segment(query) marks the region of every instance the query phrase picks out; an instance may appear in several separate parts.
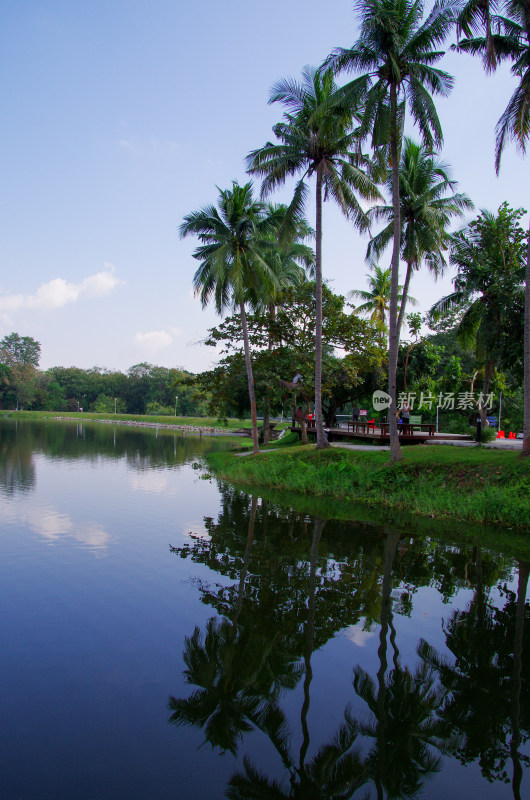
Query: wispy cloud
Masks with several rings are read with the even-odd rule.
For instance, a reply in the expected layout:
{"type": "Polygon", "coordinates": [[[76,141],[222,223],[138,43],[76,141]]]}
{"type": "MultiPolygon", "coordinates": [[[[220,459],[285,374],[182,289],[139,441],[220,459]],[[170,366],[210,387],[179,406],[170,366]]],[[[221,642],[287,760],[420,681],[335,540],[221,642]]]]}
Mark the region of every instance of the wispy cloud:
{"type": "Polygon", "coordinates": [[[147,352],[153,354],[171,345],[176,337],[180,335],[180,329],[173,327],[163,330],[159,330],[147,332],[137,332],[134,338],[135,343],[138,347],[147,352]]]}
{"type": "Polygon", "coordinates": [[[123,138],[118,141],[119,148],[132,156],[164,156],[179,153],[181,148],[178,142],[173,140],[164,140],[154,136],[144,137],[123,138]]]}
{"type": "Polygon", "coordinates": [[[114,268],[109,264],[105,264],[105,269],[98,273],[87,277],[77,284],[69,282],[62,278],[56,278],[42,285],[32,294],[10,294],[0,295],[0,311],[11,313],[22,310],[53,310],[78,301],[83,296],[90,298],[102,297],[108,294],[121,282],[114,273],[114,268]]]}

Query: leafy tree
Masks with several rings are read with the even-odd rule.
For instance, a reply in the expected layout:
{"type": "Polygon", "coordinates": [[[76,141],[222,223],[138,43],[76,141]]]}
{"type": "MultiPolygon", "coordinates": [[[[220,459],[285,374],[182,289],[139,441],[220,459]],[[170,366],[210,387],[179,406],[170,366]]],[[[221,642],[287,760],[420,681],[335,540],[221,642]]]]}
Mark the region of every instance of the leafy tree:
{"type": "MultiPolygon", "coordinates": [[[[314,283],[305,282],[284,292],[273,318],[265,310],[248,316],[249,341],[255,353],[253,363],[258,403],[271,402],[273,408],[280,410],[292,393],[307,402],[314,396],[314,354],[316,314],[314,300],[314,283]],[[299,375],[298,383],[292,384],[293,377],[299,375]],[[273,349],[267,349],[271,339],[274,343],[273,349]]],[[[323,334],[326,345],[324,351],[322,381],[322,394],[327,423],[332,424],[336,409],[352,399],[356,387],[362,382],[364,374],[383,359],[377,328],[349,312],[343,296],[335,295],[324,283],[323,290],[323,334]]],[[[219,367],[199,377],[202,387],[212,392],[213,405],[217,411],[227,413],[235,405],[241,417],[247,407],[241,390],[243,367],[240,353],[241,323],[238,317],[229,317],[219,327],[211,329],[205,344],[222,346],[222,353],[229,353],[219,367]]]]}
{"type": "Polygon", "coordinates": [[[253,447],[255,453],[259,452],[255,395],[245,306],[249,297],[254,299],[259,289],[262,296],[267,291],[274,292],[278,282],[277,276],[263,257],[263,252],[270,248],[270,242],[266,238],[272,227],[270,216],[266,217],[263,204],[254,200],[252,196],[252,186],[249,182],[243,186],[234,181],[231,190],[219,191],[218,207],[209,206],[186,216],[180,228],[181,237],[196,235],[201,243],[193,255],[201,263],[194,276],[194,287],[204,307],[213,298],[218,314],[230,307],[240,310],[252,424],[253,447]]]}
{"type": "MultiPolygon", "coordinates": [[[[371,134],[373,147],[387,147],[392,171],[393,243],[391,283],[389,349],[389,391],[394,408],[396,407],[396,377],[398,346],[398,288],[402,230],[399,169],[404,113],[408,107],[421,135],[424,146],[430,149],[442,143],[442,131],[431,93],[447,96],[453,84],[452,77],[433,65],[445,54],[437,48],[445,41],[453,22],[451,12],[442,4],[436,4],[426,19],[423,19],[424,4],[418,0],[360,0],[357,6],[360,17],[360,38],[350,49],[337,48],[325,62],[337,73],[343,71],[364,73],[343,87],[342,95],[352,101],[355,110],[362,96],[365,106],[361,130],[366,135],[371,134]]],[[[401,458],[395,414],[389,414],[391,459],[395,461],[401,458]]]]}
{"type": "MultiPolygon", "coordinates": [[[[455,291],[442,299],[433,306],[432,312],[442,316],[455,306],[464,310],[457,329],[459,340],[465,347],[474,348],[480,361],[484,365],[483,392],[484,397],[488,394],[495,367],[506,363],[509,355],[514,360],[523,359],[518,344],[522,341],[523,313],[523,285],[527,242],[527,234],[519,223],[523,210],[513,210],[504,202],[496,214],[483,210],[476,219],[452,236],[450,261],[458,270],[453,282],[455,291]]],[[[486,425],[486,411],[484,406],[481,411],[482,421],[486,425]]]]}
{"type": "Polygon", "coordinates": [[[292,220],[299,221],[308,193],[306,178],[316,177],[316,224],[315,294],[316,306],[315,342],[315,411],[318,449],[327,446],[322,417],[322,323],[322,200],[329,195],[336,201],[346,217],[354,221],[361,228],[366,227],[366,216],[356,195],[372,200],[381,197],[373,182],[360,165],[358,139],[351,113],[346,113],[344,107],[329,103],[336,89],[331,71],[320,72],[308,67],[303,71],[301,83],[291,79],[282,80],[272,88],[270,103],[281,102],[288,108],[283,120],[273,128],[278,143],[269,142],[263,147],[250,153],[247,160],[250,173],[263,177],[262,194],[267,195],[290,178],[300,174],[289,209],[292,220]]]}
{"type": "MultiPolygon", "coordinates": [[[[508,139],[515,140],[517,146],[524,154],[530,137],[530,0],[468,0],[461,10],[458,19],[458,32],[466,37],[457,45],[459,50],[481,55],[487,72],[495,69],[500,61],[507,60],[511,62],[511,72],[519,82],[496,126],[496,148],[495,167],[499,173],[502,153],[508,139]]],[[[529,235],[526,258],[524,336],[524,436],[522,456],[530,456],[530,239],[529,235]]]]}
{"type": "Polygon", "coordinates": [[[22,337],[17,333],[13,332],[3,338],[0,342],[0,362],[6,364],[10,367],[17,366],[30,366],[37,368],[39,363],[41,348],[40,343],[31,337],[26,336],[22,337]]]}
{"type": "Polygon", "coordinates": [[[57,381],[52,379],[47,385],[46,388],[45,395],[42,400],[42,405],[46,410],[57,411],[65,410],[66,404],[63,389],[57,381]]]}
{"type": "Polygon", "coordinates": [[[10,400],[22,408],[31,405],[37,395],[38,388],[37,369],[39,363],[41,347],[39,342],[28,336],[22,337],[17,333],[13,332],[3,338],[0,342],[0,362],[3,366],[4,402],[10,400]]]}

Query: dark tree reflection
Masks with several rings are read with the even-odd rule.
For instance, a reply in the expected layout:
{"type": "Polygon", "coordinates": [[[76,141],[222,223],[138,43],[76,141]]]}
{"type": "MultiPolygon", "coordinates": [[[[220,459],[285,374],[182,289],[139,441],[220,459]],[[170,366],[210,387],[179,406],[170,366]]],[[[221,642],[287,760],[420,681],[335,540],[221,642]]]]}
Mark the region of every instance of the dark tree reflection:
{"type": "Polygon", "coordinates": [[[519,563],[519,584],[517,594],[504,586],[502,592],[505,602],[501,609],[494,605],[482,582],[481,553],[477,550],[477,578],[475,590],[467,609],[453,612],[445,626],[446,645],[453,658],[444,657],[423,639],[417,650],[424,662],[436,671],[446,692],[446,700],[440,711],[447,742],[456,742],[449,750],[464,765],[477,761],[484,777],[489,781],[510,782],[508,761],[512,761],[513,797],[521,798],[522,763],[529,765],[530,759],[520,752],[520,745],[528,741],[530,721],[530,632],[524,623],[530,612],[530,607],[525,601],[528,578],[528,564],[519,563]]]}
{"type": "MultiPolygon", "coordinates": [[[[515,562],[476,547],[405,535],[391,527],[364,527],[346,523],[328,523],[247,495],[228,487],[222,487],[222,509],[217,519],[204,520],[210,538],[190,535],[188,543],[171,551],[228,578],[228,586],[204,580],[196,584],[204,602],[218,614],[184,641],[185,678],[193,692],[186,698],[170,698],[171,722],[199,728],[210,745],[238,756],[250,731],[270,741],[278,757],[278,769],[263,769],[258,757],[245,754],[228,784],[225,796],[235,799],[305,800],[330,798],[415,798],[427,792],[428,782],[441,768],[441,754],[455,757],[464,765],[478,759],[487,780],[507,780],[507,761],[513,764],[513,794],[520,799],[522,767],[528,762],[520,747],[527,741],[528,693],[524,599],[529,574],[520,564],[518,593],[508,588],[515,562]],[[322,676],[314,673],[314,654],[342,630],[352,626],[369,631],[378,628],[377,669],[373,673],[354,665],[352,701],[334,721],[326,718],[327,737],[311,713],[312,694],[323,691],[322,676]],[[398,617],[411,615],[419,587],[434,587],[445,603],[462,590],[474,589],[468,609],[453,612],[443,627],[452,661],[423,642],[401,655],[398,617]],[[300,712],[285,712],[285,693],[296,690],[300,712]],[[484,703],[492,710],[484,723],[484,703]]],[[[326,684],[324,691],[333,693],[333,684],[326,684]]]]}
{"type": "Polygon", "coordinates": [[[0,490],[7,495],[12,495],[18,492],[32,491],[35,487],[36,481],[35,467],[33,460],[33,439],[28,429],[13,422],[8,424],[4,422],[1,426],[0,445],[0,490]]]}

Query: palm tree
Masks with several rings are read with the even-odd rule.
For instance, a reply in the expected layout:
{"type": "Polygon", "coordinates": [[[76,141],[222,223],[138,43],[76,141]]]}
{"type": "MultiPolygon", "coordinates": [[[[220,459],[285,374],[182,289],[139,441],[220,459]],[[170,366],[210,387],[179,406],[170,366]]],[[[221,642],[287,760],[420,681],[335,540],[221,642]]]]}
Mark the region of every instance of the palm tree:
{"type": "MultiPolygon", "coordinates": [[[[527,144],[530,139],[530,0],[469,0],[458,16],[457,31],[467,37],[456,46],[461,51],[481,55],[487,71],[493,71],[501,60],[511,60],[511,72],[520,81],[496,127],[496,148],[495,163],[497,174],[500,169],[502,153],[508,139],[514,139],[520,150],[525,154],[527,144]],[[484,36],[477,36],[483,30],[484,36]]],[[[530,235],[529,231],[526,265],[525,286],[524,366],[524,436],[522,456],[530,456],[530,235]]]]}
{"type": "Polygon", "coordinates": [[[228,306],[240,312],[252,423],[253,453],[259,453],[256,405],[245,304],[249,299],[268,291],[274,293],[278,285],[278,279],[274,271],[264,257],[264,253],[273,247],[267,236],[275,224],[265,213],[265,206],[252,198],[252,186],[250,182],[241,186],[234,180],[231,190],[219,190],[218,207],[208,206],[187,215],[180,227],[180,236],[196,235],[201,243],[192,255],[201,263],[193,278],[195,294],[199,294],[204,308],[213,298],[217,312],[221,314],[228,306]]]}
{"type": "MultiPolygon", "coordinates": [[[[371,132],[373,147],[388,147],[392,173],[393,237],[390,313],[389,352],[389,393],[396,408],[396,379],[398,344],[397,313],[398,303],[399,266],[401,246],[401,219],[399,161],[405,110],[407,105],[420,131],[424,145],[430,149],[443,141],[442,131],[431,93],[447,96],[452,88],[453,80],[449,74],[433,66],[444,54],[438,47],[445,41],[453,23],[452,15],[446,6],[437,2],[427,19],[423,20],[424,3],[419,0],[358,0],[357,6],[360,16],[360,39],[350,49],[338,48],[325,61],[336,73],[344,71],[364,73],[342,88],[342,97],[358,107],[359,97],[364,98],[365,107],[361,131],[366,135],[371,132]]],[[[391,459],[395,461],[402,459],[395,414],[389,414],[391,459]]]]}
{"type": "MultiPolygon", "coordinates": [[[[453,217],[462,215],[465,210],[474,208],[472,201],[464,193],[455,193],[456,182],[450,178],[448,166],[428,149],[406,137],[404,140],[399,171],[401,236],[401,256],[407,267],[402,297],[398,297],[400,304],[397,326],[399,338],[407,304],[411,275],[425,263],[436,279],[442,275],[446,267],[444,252],[449,244],[448,225],[453,217]],[[445,197],[447,192],[453,193],[445,197]]],[[[367,252],[367,259],[378,258],[393,238],[393,205],[372,207],[367,214],[371,220],[385,221],[387,226],[370,240],[367,252]]],[[[386,183],[390,195],[392,190],[392,177],[386,183]]]]}
{"type": "Polygon", "coordinates": [[[299,219],[308,195],[306,179],[314,175],[316,179],[316,252],[315,269],[316,291],[315,356],[315,412],[318,449],[328,445],[323,426],[321,387],[322,365],[322,200],[330,196],[336,201],[346,217],[353,220],[359,227],[366,227],[367,219],[356,195],[372,200],[380,198],[376,186],[359,165],[361,160],[358,151],[358,136],[353,123],[352,114],[339,105],[329,103],[336,89],[330,70],[322,72],[306,67],[303,72],[301,83],[291,79],[282,80],[272,88],[270,103],[281,102],[288,108],[283,121],[274,127],[277,143],[268,142],[265,146],[250,153],[247,159],[249,172],[263,176],[262,195],[266,196],[290,177],[302,174],[296,185],[293,198],[289,208],[291,221],[299,219]]]}
{"type": "MultiPolygon", "coordinates": [[[[349,293],[349,297],[353,299],[360,299],[364,301],[361,305],[356,306],[355,311],[371,313],[370,318],[371,322],[375,323],[381,331],[387,331],[387,316],[389,308],[391,281],[391,269],[384,269],[377,265],[370,266],[372,274],[367,275],[369,287],[368,290],[353,290],[349,293]]],[[[401,304],[403,297],[401,290],[403,287],[399,286],[398,300],[401,304]]],[[[416,298],[410,297],[409,296],[408,300],[412,306],[417,304],[416,298]]]]}
{"type": "MultiPolygon", "coordinates": [[[[303,241],[312,236],[313,232],[305,220],[299,220],[292,231],[293,237],[288,240],[280,236],[283,224],[288,222],[288,211],[287,206],[280,204],[268,204],[267,211],[273,227],[268,236],[271,243],[271,249],[264,253],[264,257],[277,279],[277,286],[271,290],[260,291],[260,286],[252,303],[255,309],[265,308],[268,312],[270,326],[269,333],[268,349],[272,350],[274,346],[274,337],[273,332],[276,309],[286,288],[300,286],[306,278],[307,273],[312,273],[314,269],[315,256],[313,248],[303,241]]],[[[263,422],[263,443],[268,445],[270,436],[269,422],[270,416],[270,397],[267,392],[263,422]]]]}

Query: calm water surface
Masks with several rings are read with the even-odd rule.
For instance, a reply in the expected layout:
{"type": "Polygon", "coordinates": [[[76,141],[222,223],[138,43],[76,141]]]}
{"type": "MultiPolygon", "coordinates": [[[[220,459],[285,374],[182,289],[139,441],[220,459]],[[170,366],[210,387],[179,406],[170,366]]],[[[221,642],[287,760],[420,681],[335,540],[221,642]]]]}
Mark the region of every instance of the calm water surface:
{"type": "Polygon", "coordinates": [[[102,425],[14,423],[0,421],[0,800],[94,800],[260,798],[425,798],[440,800],[479,797],[483,800],[530,797],[530,606],[526,600],[529,565],[514,552],[502,554],[476,537],[464,544],[457,529],[440,538],[386,526],[371,526],[310,516],[210,480],[198,463],[207,451],[226,446],[223,441],[102,425]]]}

